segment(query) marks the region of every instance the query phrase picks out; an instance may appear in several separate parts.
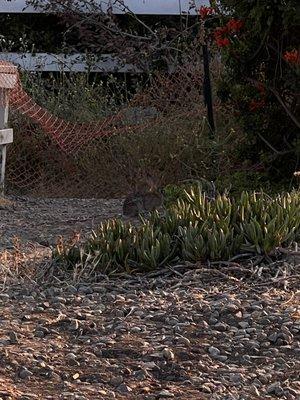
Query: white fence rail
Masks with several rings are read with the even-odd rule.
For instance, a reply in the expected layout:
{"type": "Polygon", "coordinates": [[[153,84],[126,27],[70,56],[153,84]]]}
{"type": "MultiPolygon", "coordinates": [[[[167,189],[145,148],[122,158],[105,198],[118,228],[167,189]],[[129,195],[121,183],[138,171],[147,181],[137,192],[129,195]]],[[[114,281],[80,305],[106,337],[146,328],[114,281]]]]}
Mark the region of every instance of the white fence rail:
{"type": "MultiPolygon", "coordinates": [[[[185,13],[196,14],[195,5],[197,9],[202,5],[210,6],[209,0],[123,0],[125,7],[135,14],[146,15],[178,15],[185,13]]],[[[0,0],[0,13],[37,13],[42,12],[30,6],[27,6],[27,0],[0,0]]],[[[124,7],[121,5],[122,1],[118,0],[96,0],[105,12],[110,6],[115,14],[121,14],[125,12],[124,7]]],[[[82,10],[88,12],[88,8],[82,10]]],[[[45,4],[48,0],[44,0],[45,4]]]]}
{"type": "Polygon", "coordinates": [[[116,72],[121,73],[141,73],[143,71],[132,64],[125,63],[120,59],[111,55],[102,55],[99,59],[91,58],[87,59],[85,55],[79,54],[69,55],[59,54],[37,53],[34,55],[30,53],[16,53],[12,52],[2,53],[0,51],[0,60],[8,61],[18,66],[22,69],[27,71],[54,72],[64,71],[65,72],[86,72],[84,71],[103,73],[112,73],[116,72]]]}

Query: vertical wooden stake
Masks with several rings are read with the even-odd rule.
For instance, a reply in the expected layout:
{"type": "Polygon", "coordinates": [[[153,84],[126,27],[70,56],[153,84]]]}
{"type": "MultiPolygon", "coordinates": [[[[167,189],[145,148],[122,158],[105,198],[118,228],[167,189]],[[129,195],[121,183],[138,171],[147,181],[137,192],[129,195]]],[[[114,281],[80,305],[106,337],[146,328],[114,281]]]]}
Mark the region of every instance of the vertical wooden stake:
{"type": "Polygon", "coordinates": [[[0,197],[4,197],[4,193],[5,185],[4,186],[5,179],[5,175],[6,157],[6,145],[2,145],[1,147],[0,145],[1,155],[0,159],[1,161],[1,167],[0,186],[0,197]]]}
{"type": "MultiPolygon", "coordinates": [[[[7,126],[8,118],[8,96],[7,89],[3,88],[0,88],[0,130],[4,130],[7,126]]],[[[0,158],[1,164],[0,162],[1,167],[0,174],[0,197],[4,197],[4,187],[5,175],[6,157],[6,153],[7,143],[3,142],[1,144],[1,139],[0,141],[0,158]]]]}

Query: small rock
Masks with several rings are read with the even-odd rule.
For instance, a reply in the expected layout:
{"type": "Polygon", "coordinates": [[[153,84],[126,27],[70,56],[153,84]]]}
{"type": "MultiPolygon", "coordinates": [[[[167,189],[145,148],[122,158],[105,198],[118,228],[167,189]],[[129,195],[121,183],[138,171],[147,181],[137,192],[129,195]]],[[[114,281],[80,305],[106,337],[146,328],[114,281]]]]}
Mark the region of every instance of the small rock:
{"type": "Polygon", "coordinates": [[[225,355],[219,355],[214,357],[216,358],[216,359],[222,362],[224,362],[229,358],[225,355]]]}
{"type": "Polygon", "coordinates": [[[145,371],[141,370],[137,371],[136,370],[133,374],[134,378],[140,381],[144,381],[147,377],[147,373],[145,371]]]}
{"type": "Polygon", "coordinates": [[[256,396],[260,396],[260,393],[257,387],[253,385],[252,385],[249,390],[250,392],[251,393],[255,395],[256,396]]]}
{"type": "Polygon", "coordinates": [[[266,388],[268,394],[273,394],[279,397],[283,395],[284,393],[284,391],[282,387],[281,386],[280,382],[275,382],[268,386],[267,389],[266,388]]]}
{"type": "Polygon", "coordinates": [[[177,338],[178,343],[185,344],[183,345],[189,346],[191,343],[189,339],[182,336],[181,336],[177,338]]]}
{"type": "Polygon", "coordinates": [[[205,393],[212,393],[212,390],[208,384],[203,384],[201,387],[201,391],[205,393]]]}
{"type": "Polygon", "coordinates": [[[221,332],[225,332],[226,331],[228,327],[225,323],[220,322],[216,324],[215,323],[214,329],[221,332]]]}
{"type": "Polygon", "coordinates": [[[245,329],[249,327],[249,323],[246,321],[241,321],[243,322],[239,322],[239,326],[243,329],[245,329]]]}
{"type": "Polygon", "coordinates": [[[18,374],[21,379],[26,379],[34,374],[25,367],[21,367],[18,374]]]}
{"type": "Polygon", "coordinates": [[[86,294],[91,294],[93,293],[93,289],[91,287],[85,286],[80,286],[78,289],[78,293],[88,295],[86,294]]]}
{"type": "Polygon", "coordinates": [[[164,348],[166,349],[163,349],[162,354],[163,358],[164,358],[169,361],[170,361],[174,360],[175,356],[172,350],[168,348],[164,348]]]}
{"type": "Polygon", "coordinates": [[[121,393],[123,394],[127,394],[133,391],[132,390],[129,386],[125,385],[127,384],[122,383],[122,384],[118,386],[117,390],[121,393]]]}
{"type": "Polygon", "coordinates": [[[136,326],[130,329],[131,334],[132,333],[139,333],[143,330],[139,327],[136,326]]]}
{"type": "Polygon", "coordinates": [[[275,343],[277,341],[278,335],[277,333],[272,333],[274,334],[271,334],[268,338],[270,342],[275,343]]]}
{"type": "Polygon", "coordinates": [[[220,355],[221,351],[217,348],[213,346],[210,346],[208,350],[211,356],[215,357],[220,355]]]}
{"type": "Polygon", "coordinates": [[[239,373],[231,373],[230,376],[230,381],[236,383],[236,384],[240,384],[243,383],[243,378],[241,374],[239,373]]]}
{"type": "Polygon", "coordinates": [[[123,382],[123,377],[121,376],[115,376],[111,378],[110,383],[111,385],[116,386],[120,386],[123,382]]]}
{"type": "Polygon", "coordinates": [[[162,390],[162,391],[158,393],[158,397],[161,398],[171,398],[175,397],[175,395],[167,390],[162,390]]]}
{"type": "Polygon", "coordinates": [[[9,335],[10,344],[18,344],[19,342],[17,335],[14,331],[10,331],[8,335],[9,335]]]}
{"type": "Polygon", "coordinates": [[[230,312],[233,313],[237,312],[239,307],[235,304],[233,303],[229,303],[225,306],[224,307],[224,311],[230,312]]]}
{"type": "Polygon", "coordinates": [[[75,354],[73,353],[68,353],[66,356],[66,361],[67,361],[69,365],[74,365],[72,366],[79,365],[79,363],[76,358],[77,358],[75,354]]]}

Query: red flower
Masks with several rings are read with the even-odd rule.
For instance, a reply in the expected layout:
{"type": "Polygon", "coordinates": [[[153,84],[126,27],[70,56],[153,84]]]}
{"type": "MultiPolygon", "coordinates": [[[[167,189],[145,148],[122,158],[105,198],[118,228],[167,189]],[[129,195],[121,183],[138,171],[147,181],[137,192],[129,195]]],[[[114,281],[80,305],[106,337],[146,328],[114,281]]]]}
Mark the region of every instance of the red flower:
{"type": "Polygon", "coordinates": [[[253,100],[255,99],[251,100],[250,104],[249,105],[249,110],[251,111],[255,111],[260,109],[264,107],[265,105],[265,101],[264,99],[258,100],[253,100]]]}
{"type": "Polygon", "coordinates": [[[296,65],[300,65],[300,52],[297,50],[295,49],[289,52],[286,52],[283,56],[284,60],[289,63],[292,64],[296,65]]]}
{"type": "Polygon", "coordinates": [[[230,19],[232,20],[229,20],[226,26],[229,32],[231,32],[231,33],[240,31],[240,30],[243,26],[244,25],[243,21],[235,19],[230,19]]]}
{"type": "Polygon", "coordinates": [[[225,47],[229,45],[230,44],[230,40],[228,38],[224,38],[221,37],[217,38],[216,39],[216,43],[218,47],[225,47]]]}
{"type": "Polygon", "coordinates": [[[199,14],[202,19],[205,19],[209,16],[213,15],[215,12],[214,8],[211,7],[201,6],[198,12],[199,12],[199,14]]]}
{"type": "Polygon", "coordinates": [[[214,34],[214,36],[216,40],[222,38],[223,38],[224,35],[228,33],[228,29],[226,25],[225,27],[220,27],[215,29],[214,34]]]}

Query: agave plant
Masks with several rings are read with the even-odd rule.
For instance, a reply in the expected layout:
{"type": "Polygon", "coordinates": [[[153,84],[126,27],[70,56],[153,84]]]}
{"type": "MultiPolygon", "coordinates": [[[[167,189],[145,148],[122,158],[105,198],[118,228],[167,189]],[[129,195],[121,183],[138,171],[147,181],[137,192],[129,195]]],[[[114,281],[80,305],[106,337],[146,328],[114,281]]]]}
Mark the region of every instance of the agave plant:
{"type": "Polygon", "coordinates": [[[300,192],[296,191],[271,197],[263,193],[243,192],[238,199],[232,199],[226,194],[218,194],[212,198],[206,195],[199,185],[185,191],[181,198],[174,204],[170,205],[162,216],[157,212],[152,213],[148,218],[142,218],[138,226],[115,219],[109,220],[103,223],[93,232],[88,240],[84,244],[76,243],[67,244],[62,239],[53,253],[54,258],[70,267],[90,265],[95,270],[108,273],[118,271],[144,271],[159,268],[166,264],[173,264],[179,260],[186,261],[225,260],[241,252],[245,251],[260,254],[270,254],[277,246],[288,246],[293,242],[300,240],[300,192]]]}

